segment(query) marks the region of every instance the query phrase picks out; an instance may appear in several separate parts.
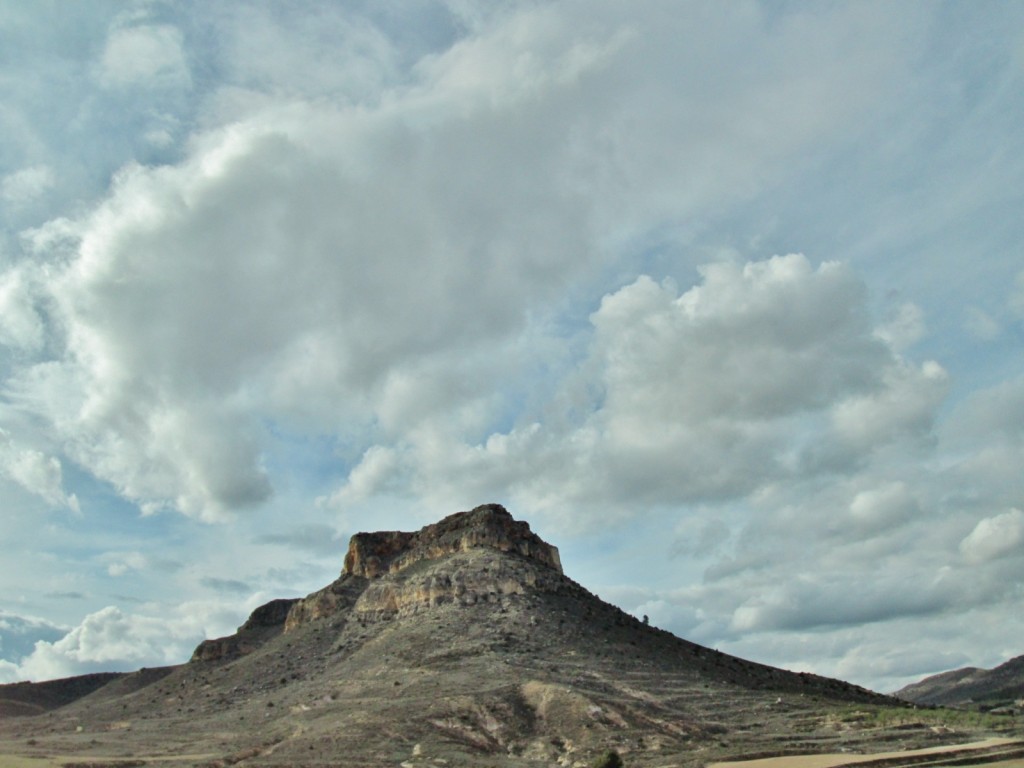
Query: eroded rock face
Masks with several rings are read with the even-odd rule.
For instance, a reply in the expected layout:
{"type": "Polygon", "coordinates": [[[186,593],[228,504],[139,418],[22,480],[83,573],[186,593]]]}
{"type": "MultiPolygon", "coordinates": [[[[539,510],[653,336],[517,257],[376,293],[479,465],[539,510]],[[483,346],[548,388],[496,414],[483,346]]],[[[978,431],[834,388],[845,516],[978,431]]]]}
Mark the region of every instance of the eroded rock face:
{"type": "Polygon", "coordinates": [[[284,624],[284,631],[288,632],[303,624],[330,616],[344,613],[351,610],[367,586],[367,580],[345,573],[336,581],[296,602],[289,612],[284,624]]]}
{"type": "Polygon", "coordinates": [[[402,556],[408,556],[409,550],[417,535],[416,533],[395,531],[357,533],[350,539],[349,548],[344,560],[343,573],[371,579],[379,577],[389,572],[393,563],[402,556]]]}
{"type": "Polygon", "coordinates": [[[353,613],[361,619],[378,619],[416,614],[442,605],[467,606],[483,603],[502,603],[507,597],[534,592],[555,592],[566,588],[568,580],[553,568],[539,568],[529,561],[512,559],[480,549],[452,554],[441,561],[421,561],[418,566],[367,582],[367,586],[353,606],[353,613]]]}
{"type": "Polygon", "coordinates": [[[278,634],[291,631],[316,620],[335,616],[343,622],[353,617],[370,621],[412,614],[441,605],[468,606],[483,602],[494,602],[532,590],[547,592],[562,590],[569,581],[564,577],[557,548],[541,540],[525,521],[516,521],[501,505],[491,504],[455,514],[415,532],[358,533],[351,539],[341,576],[333,583],[299,600],[278,600],[259,607],[233,636],[204,641],[194,652],[193,661],[219,661],[247,655],[278,634]]]}
{"type": "Polygon", "coordinates": [[[217,661],[235,658],[250,653],[274,636],[281,632],[288,616],[298,600],[294,599],[277,599],[269,602],[255,609],[244,624],[232,635],[203,641],[195,650],[192,657],[192,661],[217,661]]]}
{"type": "Polygon", "coordinates": [[[517,521],[500,505],[490,504],[447,517],[416,532],[359,533],[351,538],[341,577],[332,584],[298,601],[290,610],[284,627],[285,632],[326,616],[348,614],[367,620],[414,613],[442,604],[467,605],[489,601],[535,589],[544,591],[557,590],[564,580],[557,548],[541,540],[524,521],[517,521]],[[501,558],[496,552],[518,554],[522,559],[501,558]]]}
{"type": "Polygon", "coordinates": [[[344,573],[371,579],[401,571],[417,562],[484,547],[506,552],[514,552],[563,573],[557,548],[545,542],[531,531],[528,522],[515,520],[500,504],[489,504],[449,516],[414,533],[394,532],[359,533],[352,537],[344,563],[344,573]]]}

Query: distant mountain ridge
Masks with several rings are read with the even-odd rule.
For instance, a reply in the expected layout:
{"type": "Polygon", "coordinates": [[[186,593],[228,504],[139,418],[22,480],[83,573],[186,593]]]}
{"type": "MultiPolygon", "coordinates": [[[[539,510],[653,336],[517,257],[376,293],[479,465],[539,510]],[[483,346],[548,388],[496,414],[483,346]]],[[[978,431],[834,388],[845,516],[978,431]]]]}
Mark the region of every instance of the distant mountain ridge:
{"type": "Polygon", "coordinates": [[[918,704],[964,707],[975,706],[986,709],[1009,707],[1023,708],[1024,696],[1024,654],[989,670],[973,667],[967,667],[934,675],[904,687],[894,694],[898,698],[918,704]]]}
{"type": "Polygon", "coordinates": [[[0,717],[9,717],[39,714],[68,704],[93,692],[122,677],[123,673],[97,673],[35,683],[31,682],[22,682],[0,685],[0,717]]]}

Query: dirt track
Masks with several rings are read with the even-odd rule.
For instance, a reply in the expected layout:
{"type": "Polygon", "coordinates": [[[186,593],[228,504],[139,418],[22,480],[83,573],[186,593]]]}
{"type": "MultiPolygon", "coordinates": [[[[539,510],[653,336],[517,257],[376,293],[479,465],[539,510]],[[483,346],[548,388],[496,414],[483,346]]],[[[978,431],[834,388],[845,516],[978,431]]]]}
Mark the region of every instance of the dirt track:
{"type": "Polygon", "coordinates": [[[837,768],[850,765],[895,767],[912,765],[921,766],[931,766],[952,765],[954,759],[956,765],[988,765],[1009,767],[1021,764],[1024,757],[1024,742],[1013,739],[994,738],[961,745],[954,745],[907,751],[857,755],[839,753],[815,755],[784,756],[751,760],[713,763],[707,768],[837,768]],[[966,763],[962,761],[978,757],[978,763],[966,763]],[[1000,761],[999,757],[1004,756],[1008,759],[1000,761]]]}

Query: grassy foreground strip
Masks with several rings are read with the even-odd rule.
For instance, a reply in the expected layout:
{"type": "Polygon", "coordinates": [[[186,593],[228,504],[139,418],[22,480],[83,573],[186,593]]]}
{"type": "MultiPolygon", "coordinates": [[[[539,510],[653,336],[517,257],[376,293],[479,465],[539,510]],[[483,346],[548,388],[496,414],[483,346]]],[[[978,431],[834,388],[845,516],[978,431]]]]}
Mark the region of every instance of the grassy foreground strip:
{"type": "MultiPolygon", "coordinates": [[[[836,768],[849,765],[860,764],[893,766],[902,765],[919,765],[939,766],[950,763],[942,759],[955,760],[957,765],[964,766],[972,764],[964,761],[974,756],[970,753],[978,753],[977,757],[1003,752],[1000,748],[1020,747],[1024,750],[1024,742],[1015,739],[1001,738],[993,738],[966,744],[896,752],[855,755],[847,753],[783,756],[740,761],[712,763],[707,768],[836,768]]],[[[1013,759],[998,763],[983,761],[987,765],[1011,765],[1020,764],[1019,756],[1014,750],[1013,759]]]]}

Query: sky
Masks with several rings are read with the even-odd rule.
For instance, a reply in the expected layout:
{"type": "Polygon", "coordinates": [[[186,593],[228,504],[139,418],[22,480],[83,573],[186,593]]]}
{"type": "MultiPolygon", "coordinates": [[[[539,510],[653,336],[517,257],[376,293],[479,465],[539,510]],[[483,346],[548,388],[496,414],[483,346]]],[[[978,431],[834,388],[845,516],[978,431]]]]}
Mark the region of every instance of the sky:
{"type": "Polygon", "coordinates": [[[1024,652],[1024,64],[1024,4],[1004,2],[769,2],[402,0],[0,2],[0,683],[183,662],[201,639],[231,633],[258,604],[319,589],[339,575],[348,537],[359,530],[413,529],[485,502],[500,502],[560,550],[567,574],[604,599],[690,640],[764,663],[841,678],[885,692],[952,667],[995,665],[1024,652]]]}

